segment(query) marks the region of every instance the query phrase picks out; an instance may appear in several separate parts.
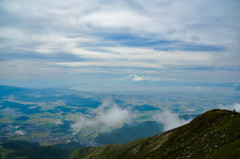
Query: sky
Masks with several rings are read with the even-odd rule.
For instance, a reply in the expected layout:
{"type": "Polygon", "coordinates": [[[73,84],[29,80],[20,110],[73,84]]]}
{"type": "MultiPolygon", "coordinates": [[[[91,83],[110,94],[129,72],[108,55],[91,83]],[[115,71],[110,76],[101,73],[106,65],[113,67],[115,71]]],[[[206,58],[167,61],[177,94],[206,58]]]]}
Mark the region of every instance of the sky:
{"type": "Polygon", "coordinates": [[[189,0],[103,0],[14,0],[0,0],[0,84],[29,87],[70,87],[88,91],[141,91],[160,90],[164,88],[175,88],[216,86],[227,85],[239,88],[240,77],[240,0],[203,0],[199,1],[189,0]]]}

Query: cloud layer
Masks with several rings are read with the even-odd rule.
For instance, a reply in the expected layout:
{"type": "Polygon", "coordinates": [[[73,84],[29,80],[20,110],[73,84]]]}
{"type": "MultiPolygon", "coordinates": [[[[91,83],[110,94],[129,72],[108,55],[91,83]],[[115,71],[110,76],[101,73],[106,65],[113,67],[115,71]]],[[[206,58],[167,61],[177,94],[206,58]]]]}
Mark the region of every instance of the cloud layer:
{"type": "Polygon", "coordinates": [[[174,78],[186,81],[223,82],[236,82],[240,80],[239,69],[239,50],[240,24],[239,20],[240,8],[240,2],[235,0],[214,0],[210,1],[204,0],[198,2],[189,0],[177,1],[164,0],[156,1],[137,0],[125,1],[71,0],[67,1],[59,0],[38,0],[34,1],[26,0],[1,0],[0,5],[1,14],[0,39],[0,71],[1,75],[0,82],[10,84],[28,84],[37,85],[56,84],[55,80],[59,80],[59,85],[75,83],[79,86],[83,82],[88,82],[94,75],[98,80],[94,83],[109,79],[118,83],[120,79],[130,74],[140,74],[145,77],[163,77],[174,78]]]}

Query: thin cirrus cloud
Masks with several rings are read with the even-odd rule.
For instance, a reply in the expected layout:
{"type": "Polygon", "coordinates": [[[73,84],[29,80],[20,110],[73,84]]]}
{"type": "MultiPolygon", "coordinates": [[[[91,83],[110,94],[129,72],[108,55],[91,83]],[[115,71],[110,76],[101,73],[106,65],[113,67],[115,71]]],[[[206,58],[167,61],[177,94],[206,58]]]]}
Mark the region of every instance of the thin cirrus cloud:
{"type": "MultiPolygon", "coordinates": [[[[236,82],[240,80],[239,69],[239,41],[240,31],[239,14],[240,2],[235,0],[192,1],[188,0],[178,1],[163,0],[159,1],[132,0],[128,1],[98,1],[72,0],[66,1],[58,0],[46,1],[14,0],[10,1],[4,0],[0,2],[1,17],[0,34],[0,63],[1,83],[8,81],[15,83],[19,80],[26,85],[30,81],[38,81],[38,76],[45,77],[52,80],[61,78],[65,81],[63,74],[73,75],[71,79],[76,83],[83,75],[87,82],[90,74],[104,81],[106,75],[117,82],[125,76],[138,73],[146,77],[159,76],[163,74],[170,79],[174,79],[209,82],[236,82]],[[11,75],[7,72],[13,71],[11,75]]],[[[51,81],[46,80],[46,84],[51,81]]]]}

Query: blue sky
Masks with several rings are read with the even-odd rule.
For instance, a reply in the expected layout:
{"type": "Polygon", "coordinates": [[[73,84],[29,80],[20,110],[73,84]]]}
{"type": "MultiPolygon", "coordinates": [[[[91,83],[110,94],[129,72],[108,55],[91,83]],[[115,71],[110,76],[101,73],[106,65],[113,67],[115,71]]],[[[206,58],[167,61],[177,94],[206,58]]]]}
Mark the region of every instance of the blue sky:
{"type": "Polygon", "coordinates": [[[184,86],[188,83],[197,87],[210,84],[215,85],[219,83],[232,83],[237,87],[240,80],[240,0],[203,0],[199,1],[187,0],[158,0],[125,0],[121,1],[113,0],[64,0],[34,0],[0,0],[0,84],[33,87],[77,87],[84,90],[130,90],[139,88],[146,89],[159,89],[163,86],[184,86]]]}

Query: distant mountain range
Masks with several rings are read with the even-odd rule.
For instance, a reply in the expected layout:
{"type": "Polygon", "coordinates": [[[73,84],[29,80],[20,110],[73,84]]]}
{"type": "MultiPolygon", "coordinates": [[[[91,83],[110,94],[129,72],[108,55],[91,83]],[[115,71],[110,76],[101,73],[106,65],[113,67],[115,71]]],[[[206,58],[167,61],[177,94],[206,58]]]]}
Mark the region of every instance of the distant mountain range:
{"type": "Polygon", "coordinates": [[[200,159],[204,158],[221,159],[240,159],[240,113],[232,111],[224,110],[220,110],[216,109],[207,112],[197,117],[188,124],[182,126],[177,128],[152,137],[140,139],[129,143],[123,144],[114,144],[106,145],[98,147],[93,147],[83,148],[72,153],[69,158],[72,159],[142,159],[147,159],[145,158],[154,159],[184,159],[193,158],[200,159]]]}

